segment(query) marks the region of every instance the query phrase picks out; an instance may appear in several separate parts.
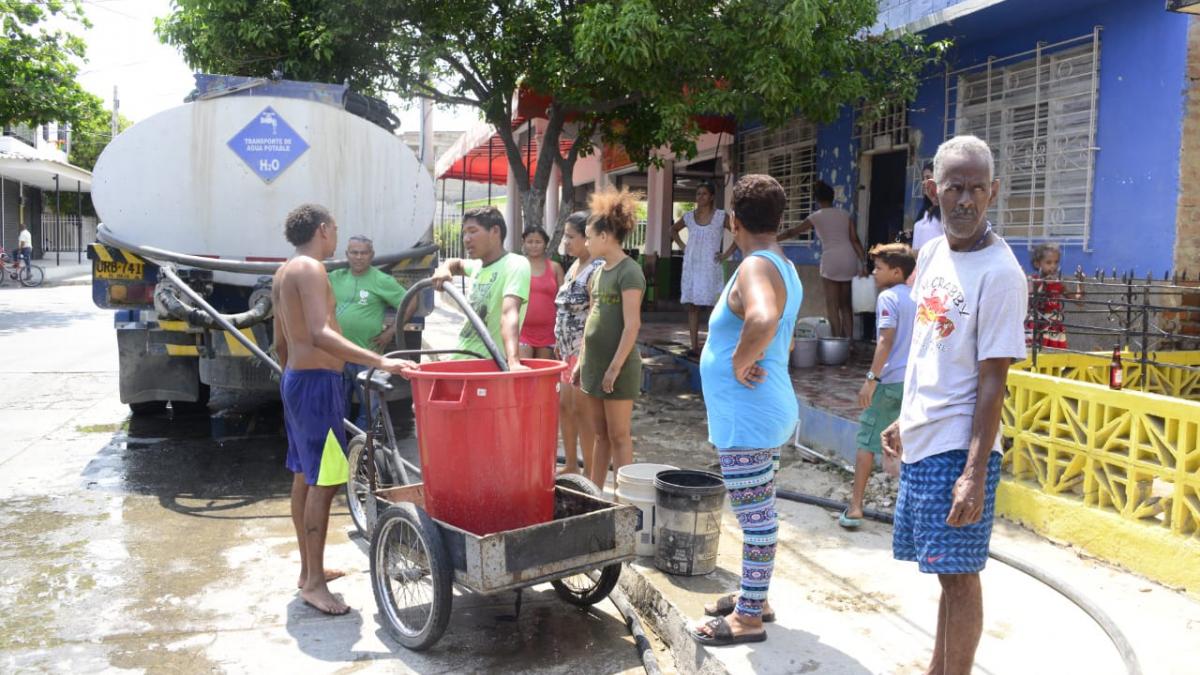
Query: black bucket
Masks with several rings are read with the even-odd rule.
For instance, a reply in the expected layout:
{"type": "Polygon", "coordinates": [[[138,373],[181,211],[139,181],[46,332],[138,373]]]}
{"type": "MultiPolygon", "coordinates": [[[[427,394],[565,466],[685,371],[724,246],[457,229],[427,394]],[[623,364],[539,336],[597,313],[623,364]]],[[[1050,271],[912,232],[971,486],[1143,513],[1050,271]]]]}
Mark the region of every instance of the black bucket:
{"type": "Polygon", "coordinates": [[[721,514],[724,504],[726,490],[722,476],[713,473],[690,470],[668,470],[658,474],[655,481],[656,490],[655,563],[657,568],[667,573],[687,576],[708,574],[715,569],[719,542],[721,514]]]}

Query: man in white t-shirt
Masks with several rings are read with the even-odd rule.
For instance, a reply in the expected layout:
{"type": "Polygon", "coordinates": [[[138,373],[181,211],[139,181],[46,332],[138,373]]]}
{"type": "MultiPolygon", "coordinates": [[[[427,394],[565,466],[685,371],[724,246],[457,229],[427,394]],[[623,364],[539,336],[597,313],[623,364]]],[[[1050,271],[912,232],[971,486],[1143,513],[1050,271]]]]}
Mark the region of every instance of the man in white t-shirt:
{"type": "Polygon", "coordinates": [[[31,264],[32,250],[32,237],[30,232],[25,224],[21,222],[18,238],[18,242],[14,254],[14,260],[27,267],[31,264]]]}
{"type": "Polygon", "coordinates": [[[900,420],[883,432],[883,451],[903,460],[899,495],[896,507],[893,549],[895,559],[917,562],[921,572],[937,574],[942,590],[936,641],[929,673],[968,675],[982,631],[982,594],[979,575],[987,560],[1000,464],[999,425],[1009,365],[1025,356],[1023,325],[1027,307],[1027,288],[1023,271],[1004,239],[992,232],[985,213],[998,194],[991,151],[985,142],[973,136],[958,136],[942,144],[935,158],[934,177],[925,183],[926,193],[940,204],[946,234],[927,243],[919,253],[913,297],[918,306],[906,372],[900,420]]]}

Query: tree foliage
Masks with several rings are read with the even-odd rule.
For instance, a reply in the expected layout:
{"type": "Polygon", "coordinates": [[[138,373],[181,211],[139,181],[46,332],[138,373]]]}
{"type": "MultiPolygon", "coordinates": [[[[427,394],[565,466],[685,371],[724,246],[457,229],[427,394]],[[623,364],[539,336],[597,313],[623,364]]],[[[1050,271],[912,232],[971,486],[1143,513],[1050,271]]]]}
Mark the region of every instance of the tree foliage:
{"type": "Polygon", "coordinates": [[[73,123],[83,111],[87,94],[75,79],[78,69],[76,62],[84,58],[85,46],[82,39],[60,28],[51,30],[50,23],[90,25],[83,14],[79,0],[0,0],[0,124],[24,123],[35,125],[53,121],[73,123]]]}
{"type": "MultiPolygon", "coordinates": [[[[104,101],[94,94],[86,93],[80,115],[72,127],[69,161],[75,165],[91,171],[97,159],[112,138],[111,119],[112,114],[110,109],[106,107],[104,101]]],[[[132,122],[121,114],[118,120],[118,130],[122,131],[131,126],[132,122]]]]}
{"type": "Polygon", "coordinates": [[[831,121],[843,105],[912,96],[920,73],[939,52],[940,45],[926,45],[915,35],[869,36],[866,31],[876,22],[876,0],[522,0],[499,2],[473,0],[176,0],[175,12],[158,24],[160,38],[180,48],[193,67],[230,74],[266,75],[278,67],[291,78],[348,82],[370,91],[426,96],[440,103],[476,106],[504,140],[508,162],[514,167],[526,224],[541,224],[544,193],[555,163],[569,176],[576,158],[591,151],[594,138],[622,145],[633,160],[643,164],[656,161],[660,147],[682,156],[694,156],[698,114],[714,114],[778,124],[800,114],[814,121],[831,121]],[[536,174],[529,176],[512,128],[514,93],[522,86],[550,97],[536,174]],[[574,138],[569,156],[559,155],[559,138],[574,138]]]}

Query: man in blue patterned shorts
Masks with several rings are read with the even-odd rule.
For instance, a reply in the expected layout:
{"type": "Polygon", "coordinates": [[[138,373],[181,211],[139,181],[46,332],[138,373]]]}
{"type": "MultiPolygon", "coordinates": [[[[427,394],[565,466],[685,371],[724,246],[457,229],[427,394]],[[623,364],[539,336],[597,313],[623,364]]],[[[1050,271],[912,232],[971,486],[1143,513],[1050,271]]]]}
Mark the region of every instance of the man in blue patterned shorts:
{"type": "Polygon", "coordinates": [[[893,550],[895,559],[917,562],[920,572],[938,575],[942,591],[929,675],[969,675],[982,630],[983,615],[980,576],[987,560],[1000,464],[999,425],[1009,365],[1025,356],[1023,321],[1028,304],[1024,272],[1006,242],[992,231],[985,214],[998,193],[991,151],[985,142],[973,136],[958,136],[941,144],[934,161],[934,176],[924,184],[928,196],[941,206],[944,234],[921,247],[912,298],[918,305],[906,373],[901,418],[882,433],[883,451],[903,461],[895,519],[893,550]]]}

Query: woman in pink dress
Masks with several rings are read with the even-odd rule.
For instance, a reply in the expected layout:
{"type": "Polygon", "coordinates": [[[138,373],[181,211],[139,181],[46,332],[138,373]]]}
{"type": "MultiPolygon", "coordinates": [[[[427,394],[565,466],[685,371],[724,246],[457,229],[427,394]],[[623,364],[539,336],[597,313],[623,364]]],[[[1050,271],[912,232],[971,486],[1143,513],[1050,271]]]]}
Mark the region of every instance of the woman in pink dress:
{"type": "Polygon", "coordinates": [[[547,257],[548,234],[542,228],[534,227],[523,231],[523,253],[530,263],[531,277],[528,305],[520,334],[520,357],[528,358],[553,359],[556,341],[554,331],[556,312],[555,297],[562,282],[564,274],[560,265],[547,257]]]}
{"type": "Polygon", "coordinates": [[[835,194],[833,188],[824,182],[818,182],[813,190],[820,208],[798,225],[780,233],[777,240],[782,241],[793,238],[814,228],[821,245],[820,274],[822,278],[828,317],[833,335],[837,337],[850,337],[853,329],[853,317],[851,299],[851,282],[855,276],[864,275],[866,268],[866,256],[857,234],[855,225],[848,211],[833,206],[835,194]]]}

